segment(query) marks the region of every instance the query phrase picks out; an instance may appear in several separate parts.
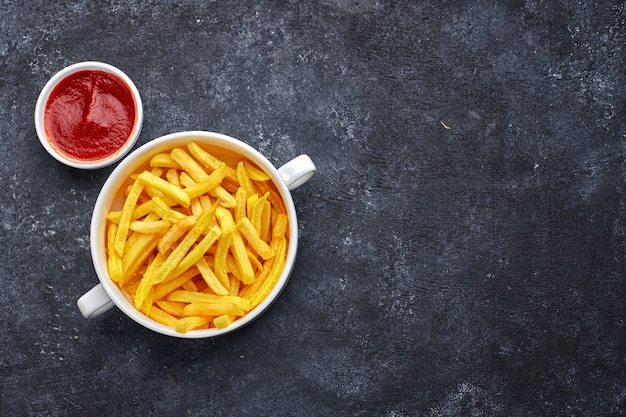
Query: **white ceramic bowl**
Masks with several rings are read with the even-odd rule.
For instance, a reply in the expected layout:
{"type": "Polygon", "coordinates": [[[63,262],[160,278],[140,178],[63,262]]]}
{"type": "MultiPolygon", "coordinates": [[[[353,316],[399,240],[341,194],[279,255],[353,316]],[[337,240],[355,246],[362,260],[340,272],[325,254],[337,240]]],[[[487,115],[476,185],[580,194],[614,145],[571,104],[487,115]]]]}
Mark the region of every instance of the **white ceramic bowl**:
{"type": "Polygon", "coordinates": [[[300,155],[285,164],[278,169],[255,149],[245,143],[233,138],[219,133],[194,131],[170,134],[147,143],[133,152],[117,166],[103,186],[95,204],[91,222],[90,241],[93,263],[100,282],[78,300],[78,306],[85,317],[90,318],[100,315],[115,305],[129,317],[143,326],[156,332],[171,336],[185,338],[200,338],[217,336],[239,329],[252,321],[260,315],[274,302],[286,285],[295,263],[298,243],[298,226],[295,207],[290,191],[306,182],[315,173],[315,166],[307,155],[300,155]],[[264,300],[244,316],[236,320],[225,329],[215,329],[195,330],[182,334],[167,326],[150,319],[135,308],[130,297],[121,290],[109,277],[107,267],[107,257],[105,247],[105,227],[107,213],[111,210],[120,210],[123,204],[123,191],[129,182],[129,176],[145,166],[154,154],[170,150],[175,147],[183,147],[191,141],[196,142],[227,163],[237,161],[244,157],[253,162],[270,176],[284,202],[288,217],[290,234],[284,268],[275,286],[264,300]]]}
{"type": "Polygon", "coordinates": [[[140,95],[134,83],[124,72],[109,64],[98,62],[88,61],[74,64],[67,67],[58,72],[46,83],[39,96],[36,104],[34,116],[35,127],[40,143],[52,157],[68,166],[81,169],[99,169],[115,163],[127,154],[136,143],[143,124],[143,108],[140,95]],[[84,160],[78,159],[64,153],[51,143],[45,130],[44,119],[45,108],[51,93],[61,80],[76,72],[89,71],[101,71],[115,75],[124,82],[132,94],[135,106],[135,117],[133,129],[124,145],[113,154],[97,160],[84,160]]]}

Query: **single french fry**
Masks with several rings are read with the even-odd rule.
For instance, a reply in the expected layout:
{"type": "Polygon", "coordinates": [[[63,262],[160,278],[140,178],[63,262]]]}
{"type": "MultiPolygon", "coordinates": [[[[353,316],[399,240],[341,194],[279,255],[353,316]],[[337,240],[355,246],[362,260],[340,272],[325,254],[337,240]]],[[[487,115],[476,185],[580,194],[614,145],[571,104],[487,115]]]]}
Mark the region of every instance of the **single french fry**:
{"type": "Polygon", "coordinates": [[[107,250],[108,256],[107,261],[107,265],[109,276],[111,280],[117,283],[121,278],[123,274],[123,268],[122,259],[113,247],[115,243],[115,239],[117,232],[118,225],[109,221],[107,232],[107,250]]]}
{"type": "Polygon", "coordinates": [[[214,326],[218,329],[223,329],[229,326],[233,321],[233,316],[225,314],[217,317],[213,320],[213,322],[214,326]]]}
{"type": "Polygon", "coordinates": [[[163,300],[156,300],[155,302],[157,306],[165,312],[173,316],[180,318],[185,316],[184,312],[184,308],[186,305],[186,303],[179,302],[175,302],[163,300]]]}
{"type": "Polygon", "coordinates": [[[121,217],[122,212],[121,210],[117,210],[115,211],[111,211],[107,214],[106,219],[113,223],[118,224],[121,217]]]}
{"type": "Polygon", "coordinates": [[[164,169],[161,167],[152,167],[152,168],[149,172],[153,175],[157,177],[161,177],[163,175],[164,169]]]}
{"type": "Polygon", "coordinates": [[[263,241],[268,242],[270,241],[269,236],[270,236],[271,218],[272,215],[271,204],[269,201],[265,201],[260,221],[261,225],[260,237],[263,241]]]}
{"type": "Polygon", "coordinates": [[[151,167],[172,168],[181,168],[171,157],[168,153],[158,153],[151,158],[149,163],[151,167]]]}
{"type": "Polygon", "coordinates": [[[184,317],[178,320],[177,321],[175,327],[174,325],[176,331],[183,334],[202,326],[205,325],[213,319],[209,316],[190,316],[188,317],[184,317]]]}
{"type": "Polygon", "coordinates": [[[242,277],[241,276],[243,284],[251,284],[255,278],[254,271],[250,262],[242,237],[238,230],[235,230],[232,235],[231,249],[236,262],[242,277]]]}
{"type": "MultiPolygon", "coordinates": [[[[145,185],[144,192],[140,197],[140,203],[147,201],[156,196],[160,197],[164,197],[165,195],[163,192],[154,187],[150,185],[145,185]],[[144,198],[143,201],[141,198],[144,198]]],[[[150,171],[146,171],[155,177],[160,178],[163,172],[163,168],[153,167],[150,171]]],[[[137,179],[138,175],[136,175],[135,180],[137,179]]]]}
{"type": "MultiPolygon", "coordinates": [[[[202,148],[194,142],[190,142],[187,147],[189,151],[194,157],[208,168],[215,170],[220,166],[223,162],[202,148]]],[[[227,167],[226,178],[231,182],[239,186],[238,182],[235,168],[227,167]]]]}
{"type": "Polygon", "coordinates": [[[265,202],[267,201],[269,196],[269,192],[266,192],[263,196],[259,198],[257,202],[254,205],[251,215],[249,214],[248,216],[251,222],[254,226],[260,236],[262,225],[262,217],[265,206],[265,202]]]}
{"type": "Polygon", "coordinates": [[[247,205],[247,192],[243,187],[239,187],[235,194],[236,205],[234,208],[234,217],[235,221],[237,221],[248,214],[246,213],[247,205]]]}
{"type": "Polygon", "coordinates": [[[202,211],[206,211],[210,209],[212,205],[212,203],[210,197],[207,195],[202,195],[197,198],[199,199],[202,209],[202,211]]]}
{"type": "Polygon", "coordinates": [[[259,181],[268,181],[270,178],[266,173],[255,166],[251,163],[247,161],[243,161],[243,163],[247,172],[249,177],[254,180],[259,181]]]}
{"type": "Polygon", "coordinates": [[[252,217],[254,210],[254,208],[259,199],[259,198],[258,194],[254,194],[249,196],[248,197],[246,203],[246,216],[251,217],[252,217]]]}
{"type": "Polygon", "coordinates": [[[277,236],[286,236],[287,234],[288,224],[288,220],[287,216],[283,214],[279,214],[276,218],[272,227],[272,231],[271,233],[272,237],[277,236]]]}
{"type": "Polygon", "coordinates": [[[202,208],[199,198],[192,198],[191,200],[191,204],[190,206],[192,214],[196,216],[200,216],[203,211],[202,208]]]}
{"type": "Polygon", "coordinates": [[[234,232],[236,227],[231,211],[221,206],[216,208],[215,215],[217,219],[223,234],[226,236],[234,232]]]}
{"type": "Polygon", "coordinates": [[[106,247],[107,253],[115,253],[114,247],[116,239],[118,224],[114,222],[109,221],[107,224],[106,247]]]}
{"type": "Polygon", "coordinates": [[[210,289],[214,292],[219,295],[228,295],[229,291],[223,286],[212,270],[204,257],[201,257],[195,264],[204,280],[210,289]]]}
{"type": "Polygon", "coordinates": [[[123,269],[122,260],[117,253],[112,253],[107,260],[107,267],[109,276],[113,282],[119,282],[122,277],[123,273],[123,269]]]}
{"type": "Polygon", "coordinates": [[[193,280],[190,280],[183,283],[182,287],[183,289],[189,291],[196,292],[198,291],[198,287],[197,286],[193,280]]]}
{"type": "Polygon", "coordinates": [[[254,187],[246,169],[243,161],[240,161],[237,166],[236,170],[237,174],[237,177],[239,181],[240,187],[244,189],[248,195],[256,194],[254,187]]]}
{"type": "Polygon", "coordinates": [[[230,208],[234,208],[236,205],[236,200],[234,196],[222,186],[218,184],[218,186],[210,190],[209,194],[219,199],[224,207],[230,208]]]}
{"type": "Polygon", "coordinates": [[[236,224],[237,228],[246,239],[248,243],[254,250],[259,256],[265,260],[272,258],[274,256],[274,252],[270,246],[264,241],[260,238],[260,234],[252,223],[247,217],[242,217],[236,224]]]}
{"type": "Polygon", "coordinates": [[[150,186],[146,186],[144,189],[145,194],[147,194],[150,199],[156,197],[165,197],[165,194],[161,191],[155,188],[150,186]]]}
{"type": "MultiPolygon", "coordinates": [[[[154,288],[152,287],[149,291],[144,300],[142,305],[137,309],[144,314],[144,315],[149,316],[153,304],[154,296],[154,288]]],[[[137,295],[137,293],[135,293],[135,298],[137,295]]]]}
{"type": "Polygon", "coordinates": [[[158,307],[153,305],[148,316],[149,317],[157,322],[169,327],[175,328],[178,321],[177,318],[167,313],[158,307]]]}
{"type": "Polygon", "coordinates": [[[171,168],[167,170],[166,174],[166,178],[168,182],[175,186],[179,188],[182,188],[180,182],[178,170],[174,168],[171,168]]]}
{"type": "Polygon", "coordinates": [[[155,234],[164,232],[170,228],[171,223],[167,221],[163,220],[157,221],[132,221],[130,224],[130,230],[146,234],[155,234]]]}
{"type": "Polygon", "coordinates": [[[217,316],[226,314],[238,316],[242,316],[246,313],[240,308],[233,303],[223,302],[215,302],[211,303],[201,302],[189,303],[184,308],[184,312],[186,316],[217,316]]]}
{"type": "Polygon", "coordinates": [[[214,257],[214,270],[215,274],[221,282],[223,286],[227,286],[229,282],[227,263],[228,252],[230,247],[231,237],[232,233],[228,235],[223,235],[221,239],[218,240],[214,257]]]}
{"type": "Polygon", "coordinates": [[[183,188],[191,187],[195,185],[196,185],[196,181],[185,171],[181,171],[180,174],[179,180],[183,188]]]}
{"type": "Polygon", "coordinates": [[[124,248],[130,227],[131,217],[140,195],[143,189],[143,184],[137,181],[135,181],[132,186],[122,208],[122,212],[118,226],[114,248],[120,257],[124,256],[124,248]]]}
{"type": "Polygon", "coordinates": [[[249,311],[251,308],[250,300],[241,297],[225,295],[224,296],[220,295],[198,292],[194,292],[183,290],[175,290],[167,295],[166,300],[189,303],[213,303],[220,302],[231,303],[245,311],[249,311]]]}
{"type": "Polygon", "coordinates": [[[166,195],[174,199],[184,207],[189,207],[190,203],[190,199],[189,195],[179,188],[171,184],[167,181],[159,177],[158,177],[147,171],[144,171],[137,176],[137,181],[143,184],[154,188],[162,192],[166,195]]]}
{"type": "Polygon", "coordinates": [[[241,281],[238,277],[231,276],[230,283],[229,295],[234,296],[239,296],[239,294],[241,286],[241,281]]]}

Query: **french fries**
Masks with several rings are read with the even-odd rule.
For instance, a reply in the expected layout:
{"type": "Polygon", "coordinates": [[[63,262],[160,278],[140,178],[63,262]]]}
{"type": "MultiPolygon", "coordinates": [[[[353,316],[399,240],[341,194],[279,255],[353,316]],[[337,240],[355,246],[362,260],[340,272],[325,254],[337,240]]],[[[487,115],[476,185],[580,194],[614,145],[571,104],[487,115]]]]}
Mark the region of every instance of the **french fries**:
{"type": "Polygon", "coordinates": [[[288,221],[283,201],[270,177],[250,161],[242,159],[231,165],[212,155],[210,150],[192,142],[187,145],[154,155],[143,169],[129,176],[129,182],[123,189],[125,198],[121,208],[116,208],[108,212],[106,242],[110,279],[129,295],[135,308],[154,320],[183,333],[197,329],[215,328],[223,329],[247,314],[265,298],[276,284],[285,264],[289,234],[288,221]]]}

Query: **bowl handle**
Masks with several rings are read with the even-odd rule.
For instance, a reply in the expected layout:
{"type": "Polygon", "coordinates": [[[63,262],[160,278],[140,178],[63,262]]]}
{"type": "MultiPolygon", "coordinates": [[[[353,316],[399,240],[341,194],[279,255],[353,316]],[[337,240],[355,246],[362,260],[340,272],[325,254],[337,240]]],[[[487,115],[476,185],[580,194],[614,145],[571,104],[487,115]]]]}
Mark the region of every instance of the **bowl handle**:
{"type": "Polygon", "coordinates": [[[302,154],[286,163],[279,168],[278,167],[278,172],[290,191],[302,185],[310,179],[316,173],[316,168],[313,162],[309,156],[305,154],[302,154]]]}
{"type": "Polygon", "coordinates": [[[114,303],[104,289],[101,283],[95,286],[77,300],[77,306],[85,318],[93,318],[98,316],[112,308],[114,303]]]}

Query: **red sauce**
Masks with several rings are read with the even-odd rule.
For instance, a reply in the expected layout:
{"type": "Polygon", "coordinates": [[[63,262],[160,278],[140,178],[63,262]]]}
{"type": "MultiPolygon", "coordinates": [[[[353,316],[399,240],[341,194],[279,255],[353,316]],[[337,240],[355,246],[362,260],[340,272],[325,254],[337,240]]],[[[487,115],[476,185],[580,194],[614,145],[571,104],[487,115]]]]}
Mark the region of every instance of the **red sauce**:
{"type": "Polygon", "coordinates": [[[98,160],[113,154],[128,140],[135,123],[135,104],[131,91],[123,81],[116,76],[102,71],[85,70],[70,75],[62,80],[52,91],[45,106],[44,123],[45,130],[51,144],[64,154],[72,158],[86,161],[98,160]]]}

